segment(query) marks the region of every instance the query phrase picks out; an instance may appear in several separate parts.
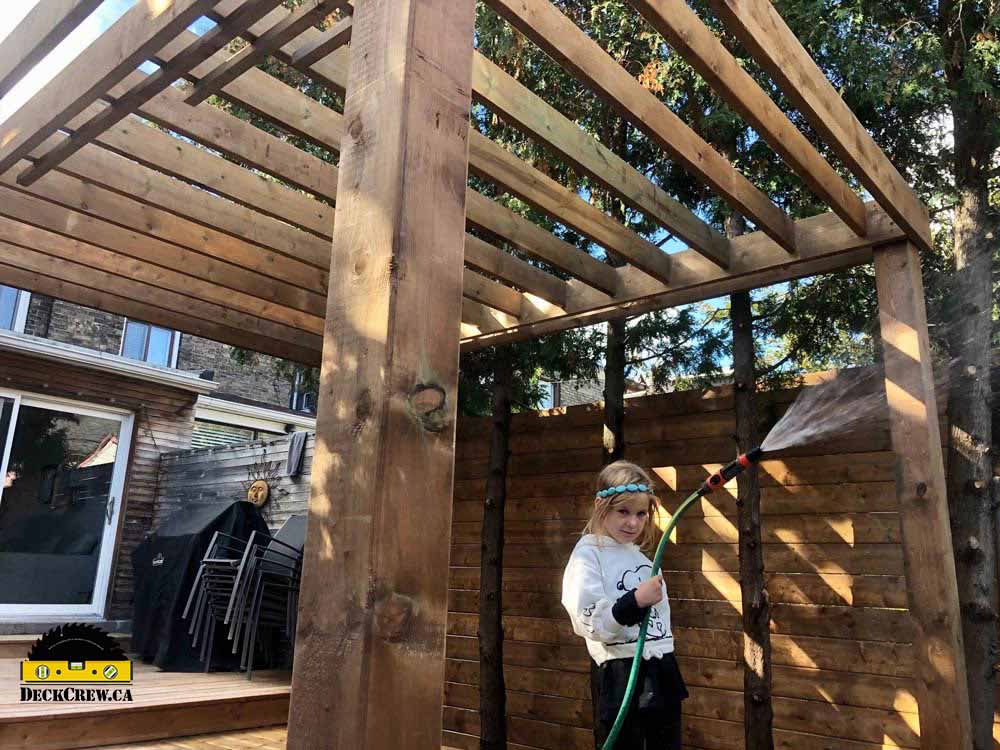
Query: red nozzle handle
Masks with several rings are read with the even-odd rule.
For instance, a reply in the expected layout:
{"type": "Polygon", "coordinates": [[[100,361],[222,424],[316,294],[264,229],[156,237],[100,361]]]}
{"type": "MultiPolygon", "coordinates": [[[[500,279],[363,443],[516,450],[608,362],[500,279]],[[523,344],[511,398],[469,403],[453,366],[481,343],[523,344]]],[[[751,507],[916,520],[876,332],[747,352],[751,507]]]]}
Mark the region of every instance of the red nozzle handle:
{"type": "Polygon", "coordinates": [[[706,479],[699,490],[699,494],[703,496],[710,493],[736,476],[751,465],[759,461],[764,452],[758,447],[740,456],[706,479]]]}

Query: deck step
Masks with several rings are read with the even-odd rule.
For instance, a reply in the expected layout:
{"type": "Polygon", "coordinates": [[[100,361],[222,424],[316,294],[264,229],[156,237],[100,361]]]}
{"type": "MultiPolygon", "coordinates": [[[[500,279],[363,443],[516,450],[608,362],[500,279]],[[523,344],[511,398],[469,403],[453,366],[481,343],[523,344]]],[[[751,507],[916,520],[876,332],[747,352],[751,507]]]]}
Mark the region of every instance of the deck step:
{"type": "Polygon", "coordinates": [[[203,734],[282,725],[287,722],[290,696],[290,674],[286,672],[256,671],[252,682],[239,673],[167,673],[135,661],[135,676],[131,687],[133,703],[55,703],[21,702],[14,660],[0,662],[2,694],[0,698],[0,747],[4,750],[72,750],[138,742],[150,742],[203,734]]]}
{"type": "MultiPolygon", "coordinates": [[[[35,634],[0,635],[0,659],[22,659],[26,658],[33,644],[41,637],[41,633],[35,634]]],[[[111,633],[110,635],[128,652],[130,645],[130,635],[126,633],[111,633]]]]}

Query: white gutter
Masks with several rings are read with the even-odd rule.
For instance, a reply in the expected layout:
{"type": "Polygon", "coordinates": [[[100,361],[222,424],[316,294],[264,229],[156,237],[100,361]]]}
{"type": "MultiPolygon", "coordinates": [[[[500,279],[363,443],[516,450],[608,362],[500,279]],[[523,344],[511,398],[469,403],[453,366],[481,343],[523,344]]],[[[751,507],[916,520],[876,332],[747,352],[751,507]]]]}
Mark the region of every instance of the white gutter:
{"type": "Polygon", "coordinates": [[[242,403],[225,399],[202,395],[198,399],[195,405],[195,419],[226,424],[270,432],[284,433],[286,425],[291,425],[300,430],[315,431],[316,419],[307,415],[242,403]]]}
{"type": "Polygon", "coordinates": [[[38,357],[68,365],[74,365],[97,371],[106,372],[200,394],[209,394],[219,387],[218,383],[200,378],[197,374],[159,366],[81,347],[0,329],[0,351],[9,351],[38,357]]]}

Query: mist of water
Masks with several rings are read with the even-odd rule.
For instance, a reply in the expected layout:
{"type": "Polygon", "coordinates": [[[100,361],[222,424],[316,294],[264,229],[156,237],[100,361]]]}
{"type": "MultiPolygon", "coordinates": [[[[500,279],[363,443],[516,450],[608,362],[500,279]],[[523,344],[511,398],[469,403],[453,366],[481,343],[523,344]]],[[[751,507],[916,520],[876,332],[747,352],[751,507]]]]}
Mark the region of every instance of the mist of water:
{"type": "MultiPolygon", "coordinates": [[[[765,452],[807,445],[835,437],[843,437],[884,427],[888,415],[883,366],[875,365],[869,367],[839,371],[820,384],[803,388],[798,397],[770,431],[761,446],[765,452]]],[[[946,392],[950,371],[956,370],[957,359],[947,363],[942,363],[935,368],[935,390],[939,401],[947,397],[946,392]]],[[[958,377],[957,373],[951,371],[951,377],[958,377]]]]}
{"type": "Polygon", "coordinates": [[[862,430],[883,420],[887,412],[883,369],[879,366],[840,371],[822,384],[803,388],[798,397],[768,434],[761,446],[765,452],[813,443],[835,436],[862,430]]]}

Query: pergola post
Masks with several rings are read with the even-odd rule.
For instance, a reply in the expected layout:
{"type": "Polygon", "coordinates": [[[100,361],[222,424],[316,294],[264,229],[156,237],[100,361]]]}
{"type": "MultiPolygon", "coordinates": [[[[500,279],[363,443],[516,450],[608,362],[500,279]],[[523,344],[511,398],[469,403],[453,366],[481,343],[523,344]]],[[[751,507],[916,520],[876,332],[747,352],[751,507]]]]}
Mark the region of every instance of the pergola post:
{"type": "Polygon", "coordinates": [[[312,485],[289,720],[288,750],[383,750],[440,748],[459,341],[473,42],[475,0],[357,0],[328,297],[312,485]]]}
{"type": "Polygon", "coordinates": [[[874,254],[888,406],[893,447],[897,457],[897,484],[909,607],[914,625],[915,681],[920,719],[921,747],[927,750],[946,748],[965,750],[972,747],[968,692],[941,441],[919,257],[916,246],[906,241],[874,249],[874,254]]]}

